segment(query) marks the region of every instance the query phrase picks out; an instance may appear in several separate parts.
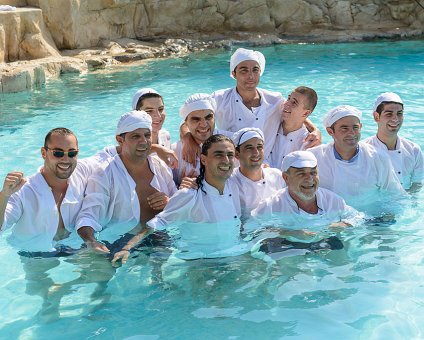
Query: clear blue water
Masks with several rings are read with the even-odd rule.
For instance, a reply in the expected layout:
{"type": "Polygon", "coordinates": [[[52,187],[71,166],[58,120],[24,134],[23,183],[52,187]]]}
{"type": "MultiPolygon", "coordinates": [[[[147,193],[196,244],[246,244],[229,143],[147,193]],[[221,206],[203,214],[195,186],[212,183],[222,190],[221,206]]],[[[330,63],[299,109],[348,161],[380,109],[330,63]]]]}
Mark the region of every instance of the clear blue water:
{"type": "MultiPolygon", "coordinates": [[[[168,265],[163,270],[166,254],[163,249],[142,248],[126,265],[115,270],[103,256],[85,253],[69,258],[34,260],[27,264],[0,236],[0,338],[39,339],[126,339],[277,339],[285,336],[296,339],[326,339],[330,337],[352,339],[407,339],[424,337],[424,265],[423,192],[408,201],[394,223],[368,224],[349,229],[339,235],[346,247],[342,250],[284,257],[274,264],[269,264],[248,254],[228,259],[192,261],[184,265],[168,265]]],[[[72,128],[79,138],[82,156],[89,156],[105,145],[114,143],[115,124],[120,115],[130,109],[132,94],[140,87],[153,87],[163,94],[168,115],[165,125],[175,141],[178,135],[178,109],[186,97],[195,92],[207,92],[234,85],[228,73],[230,51],[209,51],[184,58],[155,61],[138,66],[85,75],[68,75],[48,83],[44,88],[28,93],[0,95],[0,179],[13,168],[32,174],[42,163],[40,148],[47,130],[57,126],[72,128]]],[[[373,134],[376,128],[370,112],[374,100],[380,92],[393,91],[399,93],[405,102],[405,122],[401,133],[424,147],[424,41],[275,46],[261,49],[267,58],[267,66],[260,87],[288,94],[292,88],[302,84],[312,87],[319,93],[319,103],[311,119],[321,127],[322,114],[337,104],[352,104],[363,110],[363,138],[373,134]]],[[[324,141],[329,141],[328,137],[323,131],[324,141]]]]}

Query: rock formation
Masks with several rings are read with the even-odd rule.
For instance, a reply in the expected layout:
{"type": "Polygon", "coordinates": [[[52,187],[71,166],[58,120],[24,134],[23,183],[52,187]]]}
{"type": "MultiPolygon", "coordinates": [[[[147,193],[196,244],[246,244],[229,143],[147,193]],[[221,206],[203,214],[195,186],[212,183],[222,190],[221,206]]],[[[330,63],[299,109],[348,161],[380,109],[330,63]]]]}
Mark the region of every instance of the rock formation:
{"type": "MultiPolygon", "coordinates": [[[[241,1],[227,0],[23,0],[0,0],[0,5],[6,4],[20,7],[15,11],[0,13],[0,86],[0,91],[17,90],[23,81],[11,82],[8,77],[12,73],[11,66],[2,67],[2,63],[51,57],[60,57],[59,51],[68,50],[102,48],[104,52],[96,51],[79,55],[76,64],[82,61],[83,68],[97,68],[115,62],[103,54],[111,55],[115,61],[124,62],[191,51],[191,43],[186,37],[205,42],[215,40],[215,47],[221,39],[231,38],[253,41],[258,44],[281,42],[280,38],[289,39],[303,39],[311,41],[343,41],[379,37],[423,36],[424,30],[424,0],[245,0],[241,1]],[[151,46],[154,41],[164,41],[168,38],[184,38],[183,43],[170,43],[151,46]],[[117,43],[124,38],[141,40],[128,43],[117,43]]],[[[26,79],[25,89],[44,81],[38,63],[34,68],[16,79],[26,79]]]]}

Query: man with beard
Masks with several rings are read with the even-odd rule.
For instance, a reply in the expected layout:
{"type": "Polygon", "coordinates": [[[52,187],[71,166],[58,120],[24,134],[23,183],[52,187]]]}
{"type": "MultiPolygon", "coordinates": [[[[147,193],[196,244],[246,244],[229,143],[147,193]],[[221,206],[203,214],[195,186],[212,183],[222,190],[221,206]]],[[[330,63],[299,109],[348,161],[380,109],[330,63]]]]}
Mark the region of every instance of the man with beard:
{"type": "Polygon", "coordinates": [[[364,140],[364,142],[368,143],[374,146],[377,150],[388,154],[396,174],[404,189],[410,192],[418,192],[422,186],[422,182],[424,169],[422,152],[419,145],[409,140],[398,135],[404,120],[404,105],[402,100],[396,93],[386,92],[378,96],[373,108],[373,113],[374,119],[378,126],[377,134],[364,140]]]}
{"type": "Polygon", "coordinates": [[[35,175],[25,179],[22,172],[12,172],[7,174],[0,196],[0,225],[2,230],[13,227],[11,236],[9,240],[13,245],[28,251],[38,251],[47,252],[55,250],[55,243],[67,237],[74,228],[77,216],[81,206],[87,179],[90,173],[90,168],[81,162],[77,163],[78,149],[77,139],[73,132],[65,128],[55,128],[46,135],[44,145],[41,149],[41,154],[44,160],[44,164],[35,175]]]}

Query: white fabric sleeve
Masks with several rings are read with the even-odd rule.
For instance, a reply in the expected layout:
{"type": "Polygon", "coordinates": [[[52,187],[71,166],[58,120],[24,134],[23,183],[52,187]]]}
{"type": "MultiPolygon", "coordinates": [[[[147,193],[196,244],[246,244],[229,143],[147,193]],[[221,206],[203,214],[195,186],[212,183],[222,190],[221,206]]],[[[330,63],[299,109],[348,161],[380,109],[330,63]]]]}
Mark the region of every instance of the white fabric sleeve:
{"type": "Polygon", "coordinates": [[[198,194],[197,190],[193,189],[185,189],[178,190],[171,198],[167,204],[164,210],[155,216],[154,218],[147,222],[148,226],[155,229],[160,230],[166,229],[166,226],[172,223],[173,227],[177,226],[185,222],[190,220],[190,213],[196,201],[196,198],[198,194]]]}
{"type": "Polygon", "coordinates": [[[99,168],[88,180],[88,182],[81,210],[78,215],[76,225],[76,230],[84,226],[88,226],[93,228],[97,232],[102,230],[102,226],[99,221],[101,221],[106,223],[111,219],[107,216],[110,199],[110,186],[111,186],[103,168],[99,168]]]}
{"type": "Polygon", "coordinates": [[[3,231],[13,226],[21,217],[23,213],[23,208],[22,201],[18,193],[13,193],[8,200],[5,210],[3,223],[1,227],[1,231],[3,231]]]}

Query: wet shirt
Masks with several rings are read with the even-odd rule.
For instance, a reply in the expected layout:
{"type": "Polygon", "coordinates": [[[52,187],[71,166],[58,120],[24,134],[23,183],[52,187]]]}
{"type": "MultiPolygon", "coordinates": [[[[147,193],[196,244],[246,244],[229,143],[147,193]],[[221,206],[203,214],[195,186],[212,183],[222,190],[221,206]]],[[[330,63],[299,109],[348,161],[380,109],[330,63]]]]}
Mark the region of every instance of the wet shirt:
{"type": "Polygon", "coordinates": [[[281,168],[282,162],[284,157],[291,152],[306,149],[306,143],[304,143],[305,138],[309,135],[308,129],[304,126],[297,130],[284,135],[282,126],[280,125],[272,150],[269,156],[268,160],[264,161],[272,167],[277,168],[281,168]]]}
{"type": "MultiPolygon", "coordinates": [[[[5,217],[2,229],[12,228],[11,234],[8,240],[12,245],[27,251],[52,251],[56,242],[54,240],[59,222],[59,212],[51,189],[40,172],[35,174],[27,178],[27,181],[21,189],[10,197],[7,204],[5,212],[5,217]]],[[[77,166],[68,180],[68,188],[60,206],[60,211],[65,227],[69,232],[73,231],[76,223],[77,216],[81,207],[87,180],[91,172],[90,167],[83,161],[78,161],[77,166]]]]}
{"type": "Polygon", "coordinates": [[[241,213],[238,187],[230,178],[226,183],[222,196],[216,188],[203,181],[203,189],[181,189],[172,197],[163,211],[147,223],[147,225],[158,230],[166,229],[171,235],[176,235],[177,256],[184,259],[223,257],[242,253],[248,250],[240,242],[241,213]]]}
{"type": "Polygon", "coordinates": [[[258,181],[253,181],[242,174],[240,168],[236,168],[232,176],[239,189],[240,195],[240,201],[243,220],[249,218],[251,211],[257,207],[260,201],[270,197],[285,186],[281,171],[274,168],[262,168],[263,178],[258,181]]]}
{"type": "MultiPolygon", "coordinates": [[[[76,225],[76,229],[85,226],[90,226],[96,231],[101,231],[106,225],[113,224],[115,228],[104,228],[112,230],[101,234],[105,236],[111,233],[109,239],[125,233],[129,231],[139,223],[140,215],[140,205],[136,190],[136,183],[129,174],[120,157],[117,154],[109,163],[97,169],[89,179],[81,211],[78,216],[76,225]]],[[[172,178],[172,173],[165,163],[155,156],[151,155],[147,157],[150,168],[154,175],[150,185],[157,190],[164,193],[170,197],[176,192],[176,188],[172,178]]]]}
{"type": "Polygon", "coordinates": [[[231,88],[215,91],[212,95],[216,102],[217,106],[215,116],[217,128],[228,131],[236,132],[241,129],[247,127],[256,127],[263,131],[265,138],[265,159],[267,159],[274,144],[276,135],[281,121],[281,107],[284,102],[282,95],[277,92],[273,92],[257,88],[257,90],[261,97],[261,104],[258,108],[249,109],[243,104],[243,100],[235,88],[231,88]]]}
{"type": "Polygon", "coordinates": [[[344,198],[347,203],[358,209],[358,205],[370,205],[372,199],[382,192],[403,195],[405,192],[395,174],[387,154],[379,152],[372,146],[363,142],[359,142],[359,147],[358,152],[354,161],[346,161],[337,159],[335,155],[334,142],[309,149],[317,158],[320,181],[320,187],[328,189],[338,194],[344,198]]]}
{"type": "Polygon", "coordinates": [[[389,156],[392,165],[398,178],[404,189],[409,189],[413,183],[422,183],[424,170],[423,157],[421,149],[419,145],[402,137],[398,137],[396,144],[395,150],[388,150],[387,146],[375,136],[371,136],[363,141],[375,147],[379,152],[386,152],[389,156]]]}

